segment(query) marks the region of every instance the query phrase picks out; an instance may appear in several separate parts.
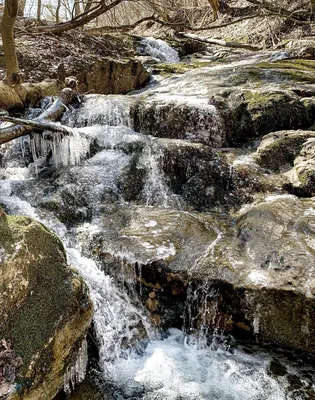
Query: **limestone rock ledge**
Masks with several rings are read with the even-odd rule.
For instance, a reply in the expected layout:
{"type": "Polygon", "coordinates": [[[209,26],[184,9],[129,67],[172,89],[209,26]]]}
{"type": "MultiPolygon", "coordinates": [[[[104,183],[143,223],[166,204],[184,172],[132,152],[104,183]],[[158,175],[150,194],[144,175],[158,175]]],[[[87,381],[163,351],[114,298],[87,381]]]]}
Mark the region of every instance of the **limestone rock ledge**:
{"type": "Polygon", "coordinates": [[[274,195],[245,206],[231,219],[215,213],[194,213],[168,209],[137,206],[112,214],[104,220],[104,230],[91,235],[86,241],[87,245],[106,272],[125,284],[130,280],[131,284],[138,284],[138,291],[151,316],[153,323],[162,328],[185,326],[188,332],[208,331],[227,332],[243,340],[248,339],[280,347],[315,353],[315,324],[313,316],[315,311],[315,264],[314,260],[315,242],[315,224],[314,199],[300,199],[291,195],[274,195]]]}
{"type": "Polygon", "coordinates": [[[86,285],[76,271],[67,266],[66,255],[62,244],[58,238],[43,225],[29,218],[20,216],[7,216],[0,208],[0,338],[4,338],[12,343],[15,355],[22,359],[22,365],[9,380],[12,389],[17,387],[19,394],[14,390],[6,397],[11,400],[16,399],[51,400],[64,385],[64,376],[68,369],[75,363],[77,355],[92,319],[93,309],[86,285]]]}

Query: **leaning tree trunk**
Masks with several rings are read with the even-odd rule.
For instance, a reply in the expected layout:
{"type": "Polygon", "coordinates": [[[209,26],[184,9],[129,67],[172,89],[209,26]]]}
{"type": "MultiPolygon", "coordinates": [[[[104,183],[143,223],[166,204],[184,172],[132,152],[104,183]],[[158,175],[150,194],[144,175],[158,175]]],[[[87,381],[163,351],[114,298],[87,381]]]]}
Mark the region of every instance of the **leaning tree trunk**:
{"type": "Polygon", "coordinates": [[[114,0],[108,4],[105,0],[103,0],[95,6],[86,11],[82,14],[70,21],[65,22],[57,24],[53,26],[38,26],[31,29],[33,31],[48,32],[46,33],[60,34],[67,31],[80,27],[88,23],[117,6],[125,0],[114,0]]]}
{"type": "Polygon", "coordinates": [[[213,18],[214,22],[218,17],[219,5],[219,0],[208,0],[209,3],[212,9],[213,13],[213,18]]]}
{"type": "Polygon", "coordinates": [[[5,0],[5,4],[4,11],[1,24],[1,31],[6,70],[5,83],[11,85],[20,83],[20,74],[17,57],[15,44],[14,37],[14,28],[15,22],[18,12],[18,0],[5,0]]]}
{"type": "Polygon", "coordinates": [[[74,7],[74,18],[77,18],[81,13],[81,5],[79,0],[75,0],[74,7]]]}
{"type": "Polygon", "coordinates": [[[56,23],[59,23],[60,21],[60,12],[61,4],[61,0],[59,0],[57,1],[56,14],[56,23]]]}

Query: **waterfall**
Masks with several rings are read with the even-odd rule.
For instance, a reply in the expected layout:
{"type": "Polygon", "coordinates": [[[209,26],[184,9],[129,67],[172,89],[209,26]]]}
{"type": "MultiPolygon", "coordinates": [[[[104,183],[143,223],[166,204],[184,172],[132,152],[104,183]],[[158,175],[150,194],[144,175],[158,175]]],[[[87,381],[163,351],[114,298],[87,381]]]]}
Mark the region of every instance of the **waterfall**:
{"type": "MultiPolygon", "coordinates": [[[[209,284],[189,286],[183,319],[187,329],[180,330],[171,328],[161,335],[153,327],[135,289],[135,274],[131,271],[134,286],[121,282],[115,274],[109,276],[90,250],[88,244],[94,241],[98,234],[108,235],[106,255],[137,268],[141,279],[142,268],[151,261],[144,249],[149,247],[153,259],[166,260],[176,255],[176,249],[171,239],[155,247],[150,241],[169,227],[162,221],[153,233],[148,228],[158,225],[154,218],[143,219],[130,235],[137,241],[138,246],[133,253],[125,251],[123,244],[117,240],[118,235],[127,237],[119,222],[132,217],[123,210],[141,207],[151,209],[156,206],[165,211],[182,207],[179,197],[173,194],[163,171],[163,150],[156,139],[133,131],[130,116],[130,101],[120,96],[90,96],[79,110],[72,110],[67,117],[73,131],[72,137],[53,139],[34,137],[30,143],[35,161],[52,155],[58,169],[58,175],[54,182],[59,191],[68,190],[72,202],[75,197],[72,187],[79,188],[79,200],[85,199],[88,207],[93,210],[90,221],[78,220],[68,226],[55,214],[42,206],[43,199],[36,200],[36,184],[45,185],[45,181],[33,178],[26,167],[9,167],[4,172],[5,180],[0,180],[0,202],[9,214],[22,214],[37,219],[56,233],[63,242],[67,252],[69,264],[76,268],[87,283],[94,306],[94,327],[99,355],[99,366],[104,394],[110,392],[112,399],[165,400],[306,400],[303,390],[290,387],[290,381],[300,376],[286,359],[281,364],[287,373],[280,375],[271,373],[273,364],[279,357],[255,347],[242,347],[220,335],[219,330],[213,334],[214,340],[209,344],[208,322],[210,318],[218,327],[222,321],[218,312],[219,292],[209,284]],[[134,171],[143,170],[143,184],[140,188],[137,199],[130,204],[124,198],[119,179],[135,159],[134,171]],[[140,240],[143,230],[149,236],[140,240]],[[94,147],[93,154],[89,154],[91,143],[94,147]],[[31,182],[32,190],[27,189],[31,182]],[[111,197],[108,193],[118,194],[111,197]],[[63,168],[68,165],[77,166],[63,168]]],[[[67,393],[84,378],[87,360],[86,342],[83,342],[75,360],[64,376],[64,388],[67,393]]],[[[214,232],[213,241],[205,246],[205,254],[210,254],[223,236],[219,230],[214,232]]],[[[253,327],[259,332],[259,309],[253,327]]],[[[204,255],[197,255],[193,268],[204,259],[204,255]]],[[[51,190],[57,190],[48,180],[47,187],[51,190]]],[[[175,221],[183,216],[177,211],[175,221]]],[[[131,186],[140,183],[134,179],[131,186]]],[[[41,197],[47,196],[44,190],[41,197]]],[[[137,223],[140,214],[136,215],[137,223]]],[[[261,277],[253,276],[253,280],[261,277]]]]}
{"type": "Polygon", "coordinates": [[[158,59],[162,62],[169,63],[177,63],[181,60],[179,60],[178,52],[171,47],[164,41],[160,39],[156,39],[152,37],[148,37],[143,39],[142,39],[140,43],[142,51],[146,54],[158,59]]]}
{"type": "MultiPolygon", "coordinates": [[[[63,242],[67,252],[69,264],[76,268],[83,277],[89,288],[94,307],[94,327],[99,349],[100,359],[100,366],[106,378],[115,372],[113,361],[124,354],[128,355],[132,347],[140,339],[147,340],[152,334],[152,329],[145,314],[141,309],[140,305],[134,306],[129,296],[116,286],[112,278],[105,274],[92,259],[86,257],[81,254],[80,245],[75,244],[77,240],[73,232],[68,232],[67,228],[56,218],[49,214],[42,218],[34,208],[26,201],[13,194],[10,180],[0,181],[0,202],[6,209],[8,213],[28,216],[41,222],[56,233],[63,242]]],[[[70,385],[80,382],[85,374],[86,364],[86,348],[84,342],[74,366],[67,370],[64,379],[66,392],[70,390],[70,385]]],[[[93,226],[83,225],[78,231],[81,235],[84,230],[93,231],[93,226]]]]}

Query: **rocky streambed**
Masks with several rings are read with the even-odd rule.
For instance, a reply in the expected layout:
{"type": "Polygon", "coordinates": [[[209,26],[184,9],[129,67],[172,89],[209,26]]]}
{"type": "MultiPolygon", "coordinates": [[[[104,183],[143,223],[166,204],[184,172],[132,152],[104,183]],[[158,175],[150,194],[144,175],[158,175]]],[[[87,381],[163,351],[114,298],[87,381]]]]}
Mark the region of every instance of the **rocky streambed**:
{"type": "MultiPolygon", "coordinates": [[[[156,77],[145,89],[126,95],[86,95],[79,104],[65,115],[62,122],[73,128],[73,139],[35,137],[3,146],[1,152],[0,204],[7,214],[23,214],[41,221],[61,237],[67,250],[69,264],[77,268],[88,286],[94,306],[93,336],[97,346],[102,380],[99,398],[168,399],[310,399],[314,394],[314,375],[308,367],[296,365],[298,358],[280,362],[276,355],[252,348],[238,349],[232,337],[239,341],[314,355],[315,231],[313,151],[315,106],[312,61],[290,59],[270,63],[270,54],[249,55],[234,53],[224,59],[204,58],[189,71],[156,77]],[[171,373],[177,383],[172,386],[167,381],[171,373]]],[[[1,242],[4,264],[1,286],[13,288],[1,301],[10,308],[0,328],[1,336],[12,341],[16,355],[22,358],[24,364],[15,373],[25,399],[50,399],[64,386],[66,394],[80,378],[77,355],[91,318],[91,306],[83,281],[68,267],[63,248],[55,235],[34,220],[24,217],[6,217],[3,212],[1,242]],[[67,332],[67,349],[56,355],[52,349],[63,329],[67,332]],[[66,318],[80,321],[73,333],[65,322],[66,318]],[[25,316],[28,327],[19,329],[25,316]],[[46,326],[43,335],[36,324],[46,326]],[[50,391],[41,394],[42,388],[48,386],[50,391]]],[[[180,72],[181,64],[155,64],[155,70],[180,72]]]]}

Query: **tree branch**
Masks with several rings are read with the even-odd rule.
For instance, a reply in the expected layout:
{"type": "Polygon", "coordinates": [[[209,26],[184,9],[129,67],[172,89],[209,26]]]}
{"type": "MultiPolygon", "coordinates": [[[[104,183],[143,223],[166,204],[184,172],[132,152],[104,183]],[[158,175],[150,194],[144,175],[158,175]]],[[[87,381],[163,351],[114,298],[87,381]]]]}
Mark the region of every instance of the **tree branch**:
{"type": "Polygon", "coordinates": [[[197,36],[197,35],[180,32],[180,33],[177,34],[177,36],[182,37],[184,37],[212,44],[233,48],[241,48],[246,49],[252,51],[258,51],[262,49],[258,47],[236,42],[229,42],[222,40],[212,39],[204,37],[197,36]]]}
{"type": "MultiPolygon", "coordinates": [[[[46,130],[49,131],[57,133],[69,134],[71,131],[65,127],[61,125],[57,125],[52,123],[42,122],[37,121],[35,120],[31,120],[19,118],[16,118],[0,114],[0,120],[8,122],[10,122],[16,125],[20,125],[35,129],[42,131],[46,130]]],[[[4,129],[8,129],[6,128],[2,129],[0,129],[0,138],[2,137],[2,133],[4,129]]]]}
{"type": "Polygon", "coordinates": [[[113,0],[110,4],[106,4],[104,0],[96,6],[92,8],[86,12],[80,15],[72,20],[62,23],[51,26],[43,26],[33,27],[32,30],[37,32],[41,32],[59,34],[76,28],[84,25],[115,7],[125,0],[113,0]]]}

